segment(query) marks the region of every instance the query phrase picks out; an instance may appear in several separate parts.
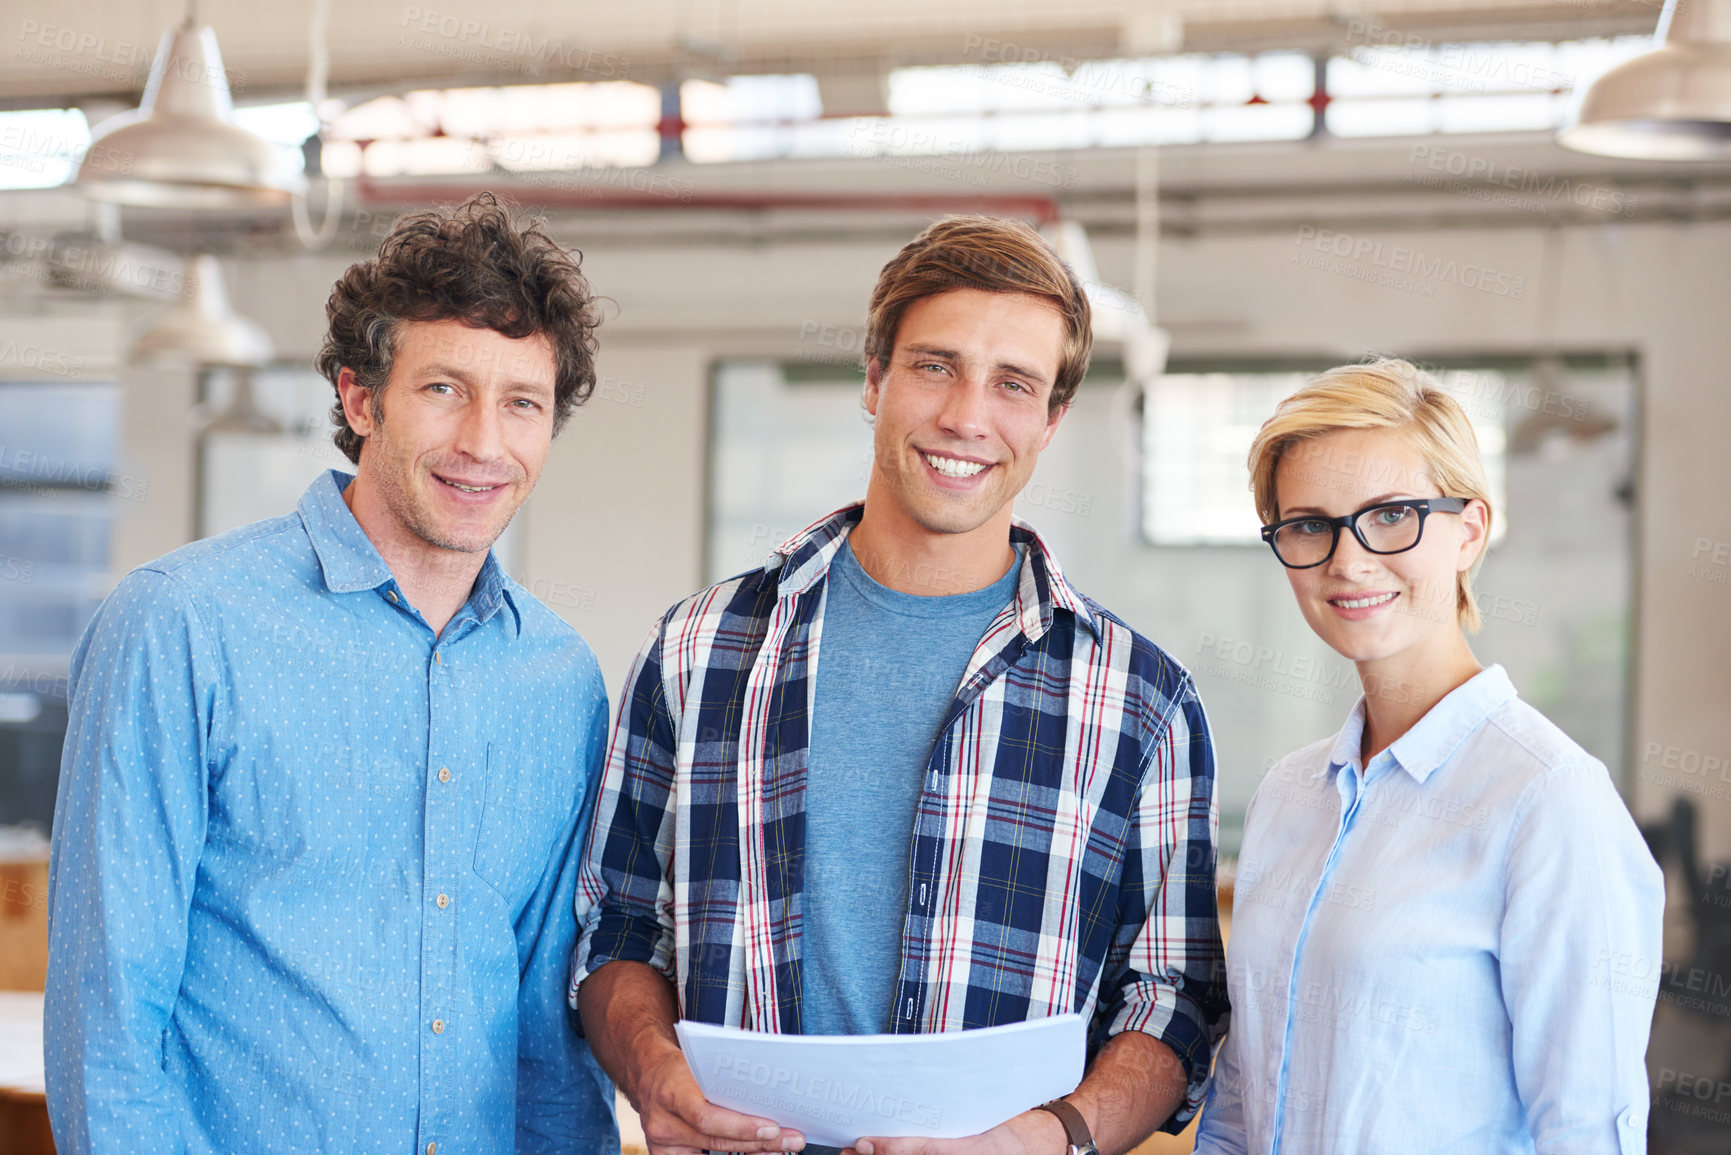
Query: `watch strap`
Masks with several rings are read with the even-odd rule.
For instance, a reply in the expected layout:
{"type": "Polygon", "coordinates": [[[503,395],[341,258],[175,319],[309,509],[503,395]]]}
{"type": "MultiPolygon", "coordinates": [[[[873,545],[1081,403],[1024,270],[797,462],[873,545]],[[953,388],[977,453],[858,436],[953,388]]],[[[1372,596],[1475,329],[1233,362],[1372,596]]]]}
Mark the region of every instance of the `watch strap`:
{"type": "Polygon", "coordinates": [[[1062,1097],[1039,1105],[1036,1109],[1047,1111],[1058,1119],[1064,1128],[1072,1151],[1079,1149],[1096,1149],[1089,1129],[1084,1118],[1079,1110],[1062,1097]]]}

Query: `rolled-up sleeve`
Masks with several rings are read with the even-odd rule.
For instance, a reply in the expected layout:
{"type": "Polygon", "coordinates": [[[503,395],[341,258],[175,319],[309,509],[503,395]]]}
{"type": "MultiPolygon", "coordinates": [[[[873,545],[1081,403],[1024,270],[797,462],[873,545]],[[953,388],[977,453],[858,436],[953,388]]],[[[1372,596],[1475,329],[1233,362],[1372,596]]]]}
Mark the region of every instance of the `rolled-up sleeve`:
{"type": "Polygon", "coordinates": [[[1178,1132],[1196,1112],[1205,1096],[1213,1053],[1228,1024],[1224,955],[1219,929],[1216,890],[1217,813],[1214,756],[1208,722],[1192,683],[1186,678],[1164,725],[1157,729],[1131,823],[1121,889],[1120,939],[1124,946],[1112,954],[1102,985],[1101,1009],[1107,1035],[1136,1029],[1168,1045],[1186,1067],[1186,1102],[1161,1129],[1178,1132]]]}
{"type": "Polygon", "coordinates": [[[638,653],[625,687],[584,849],[575,902],[579,931],[567,997],[575,1008],[578,987],[588,975],[609,961],[645,962],[673,980],[675,944],[673,858],[675,807],[676,724],[666,694],[661,656],[663,625],[658,624],[638,653]]]}

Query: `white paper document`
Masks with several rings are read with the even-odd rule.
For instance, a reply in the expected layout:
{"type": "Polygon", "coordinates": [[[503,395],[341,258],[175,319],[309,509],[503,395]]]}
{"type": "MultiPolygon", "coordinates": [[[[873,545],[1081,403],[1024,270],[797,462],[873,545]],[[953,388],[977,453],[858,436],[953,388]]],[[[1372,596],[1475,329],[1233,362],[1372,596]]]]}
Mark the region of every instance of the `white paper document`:
{"type": "Polygon", "coordinates": [[[802,1036],[773,1034],[685,1022],[676,1025],[681,1046],[702,1091],[711,1102],[799,1129],[813,1143],[844,1147],[865,1136],[963,1137],[983,1132],[1024,1111],[1075,1089],[1084,1073],[1087,1028],[1081,1015],[1068,1014],[1004,1026],[935,1034],[852,1036],[802,1036]]]}

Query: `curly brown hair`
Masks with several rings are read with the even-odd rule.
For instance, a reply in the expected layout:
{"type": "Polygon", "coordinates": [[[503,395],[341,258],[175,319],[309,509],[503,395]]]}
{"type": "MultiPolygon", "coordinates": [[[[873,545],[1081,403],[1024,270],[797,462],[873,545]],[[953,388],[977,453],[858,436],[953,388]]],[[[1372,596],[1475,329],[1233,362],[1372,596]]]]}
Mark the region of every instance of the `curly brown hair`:
{"type": "MultiPolygon", "coordinates": [[[[516,339],[543,334],[552,346],[556,366],[554,430],[557,434],[576,406],[588,398],[596,385],[594,332],[601,319],[595,296],[580,269],[581,253],[561,246],[548,235],[540,217],[513,224],[509,203],[484,190],[457,206],[408,213],[397,219],[374,258],[353,264],[336,283],[326,304],[329,329],[314,366],[336,387],[342,369],[350,368],[357,383],[368,390],[372,412],[379,418],[381,393],[391,371],[397,334],[402,323],[454,320],[516,339]]],[[[339,394],[332,411],[335,445],[357,464],[364,439],[349,426],[339,394]]]]}
{"type": "Polygon", "coordinates": [[[1057,374],[1048,403],[1051,414],[1071,403],[1088,367],[1092,341],[1091,308],[1078,278],[1034,228],[1018,220],[981,215],[961,215],[942,218],[927,227],[882,268],[870,301],[863,351],[868,364],[875,359],[881,366],[891,358],[902,314],[914,301],[962,287],[997,293],[1023,293],[1046,299],[1059,311],[1067,327],[1057,374]]]}

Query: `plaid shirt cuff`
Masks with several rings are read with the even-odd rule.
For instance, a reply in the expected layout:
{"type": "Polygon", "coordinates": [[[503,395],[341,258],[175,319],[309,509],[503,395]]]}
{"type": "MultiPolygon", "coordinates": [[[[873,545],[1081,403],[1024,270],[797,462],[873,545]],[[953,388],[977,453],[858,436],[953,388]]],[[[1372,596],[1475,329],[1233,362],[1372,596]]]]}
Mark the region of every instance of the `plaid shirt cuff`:
{"type": "Polygon", "coordinates": [[[567,999],[574,1010],[577,1006],[578,990],[584,980],[608,962],[625,961],[644,963],[655,969],[671,982],[677,982],[673,960],[673,935],[656,920],[612,911],[602,911],[592,914],[588,924],[582,929],[574,954],[567,999]]]}

